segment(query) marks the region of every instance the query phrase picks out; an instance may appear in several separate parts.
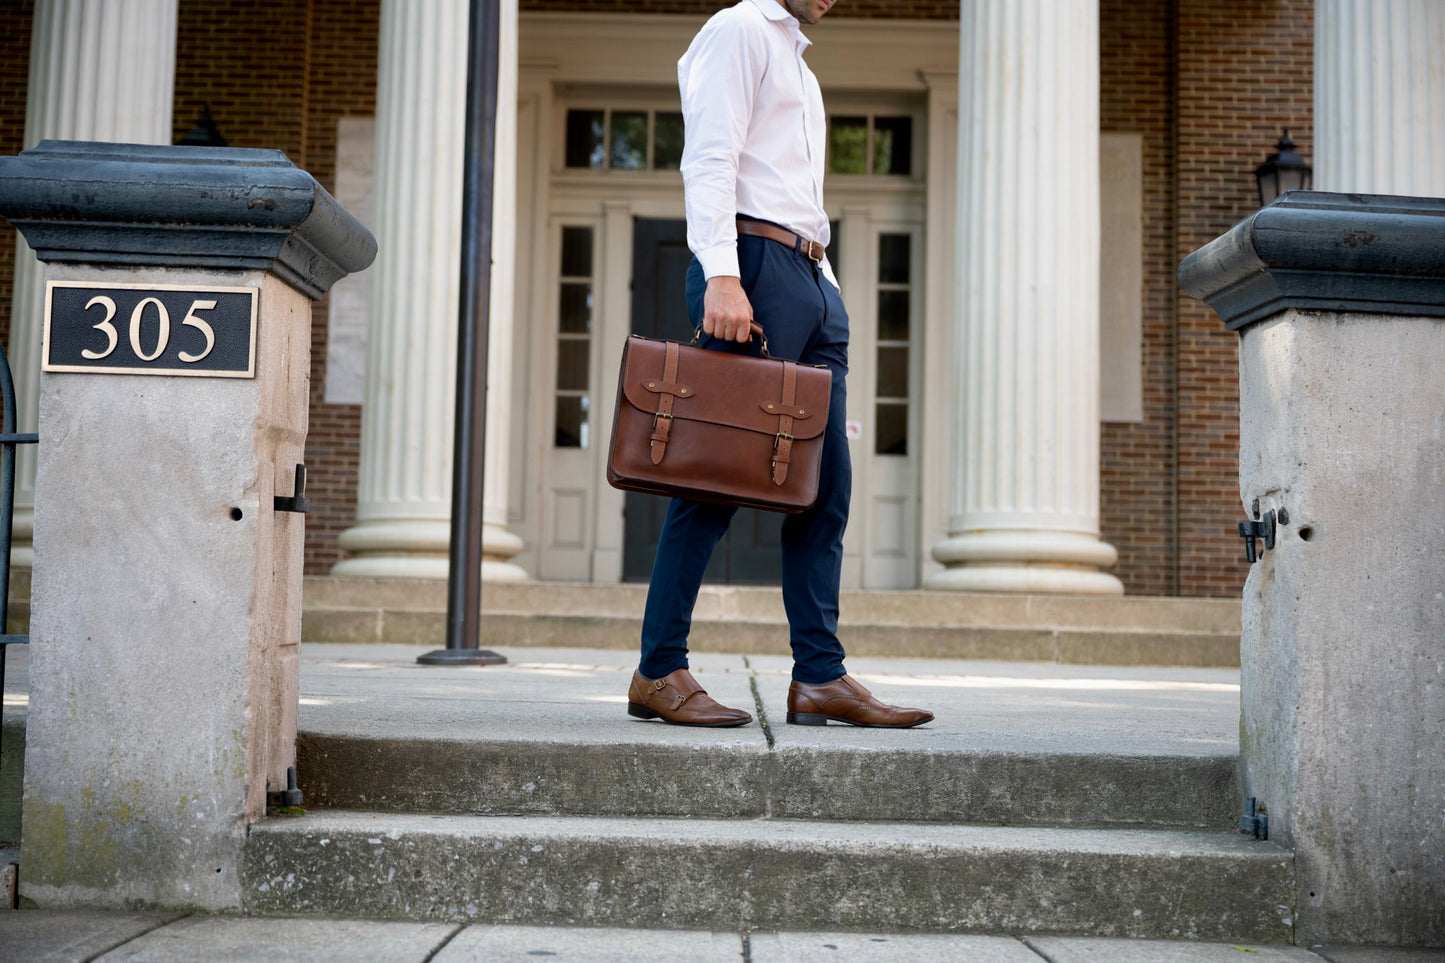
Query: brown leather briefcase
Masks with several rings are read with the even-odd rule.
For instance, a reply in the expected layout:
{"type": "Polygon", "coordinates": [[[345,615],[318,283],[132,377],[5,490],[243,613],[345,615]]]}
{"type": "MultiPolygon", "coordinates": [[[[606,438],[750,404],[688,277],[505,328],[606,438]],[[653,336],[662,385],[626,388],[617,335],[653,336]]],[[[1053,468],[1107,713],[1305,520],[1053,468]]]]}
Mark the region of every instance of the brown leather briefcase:
{"type": "MultiPolygon", "coordinates": [[[[632,336],[624,346],[607,472],[608,482],[620,489],[792,513],[803,511],[816,500],[832,373],[826,368],[767,357],[766,339],[762,340],[763,358],[632,336]]],[[[754,324],[754,335],[761,337],[761,328],[754,324]]]]}

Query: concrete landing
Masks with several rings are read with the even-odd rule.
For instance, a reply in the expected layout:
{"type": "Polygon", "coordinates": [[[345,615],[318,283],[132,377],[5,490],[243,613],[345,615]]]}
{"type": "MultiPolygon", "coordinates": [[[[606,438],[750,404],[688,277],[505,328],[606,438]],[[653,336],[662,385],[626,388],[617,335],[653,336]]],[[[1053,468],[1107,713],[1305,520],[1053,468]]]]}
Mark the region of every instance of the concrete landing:
{"type": "Polygon", "coordinates": [[[938,718],[928,726],[905,731],[785,725],[790,661],[781,657],[702,654],[693,657],[694,674],[717,700],[752,712],[759,721],[745,728],[705,730],[640,721],[625,715],[625,695],[636,656],[622,651],[517,648],[503,667],[441,669],[416,665],[417,647],[304,645],[299,770],[308,805],[395,812],[577,814],[957,822],[1005,825],[1160,827],[1230,830],[1239,814],[1236,784],[1238,680],[1233,670],[1144,669],[928,660],[849,659],[850,671],[887,701],[929,707],[938,718]]]}

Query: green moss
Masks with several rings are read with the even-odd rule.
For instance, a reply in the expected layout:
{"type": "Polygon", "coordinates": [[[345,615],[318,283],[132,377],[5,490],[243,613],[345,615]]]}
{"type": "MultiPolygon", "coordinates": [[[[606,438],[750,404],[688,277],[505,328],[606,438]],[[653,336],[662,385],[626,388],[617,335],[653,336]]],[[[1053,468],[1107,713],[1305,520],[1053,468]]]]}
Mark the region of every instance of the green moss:
{"type": "Polygon", "coordinates": [[[77,818],[62,805],[30,800],[25,809],[25,830],[23,844],[23,858],[26,876],[41,884],[62,884],[104,888],[114,886],[119,876],[121,846],[115,834],[115,822],[86,813],[77,818]]]}

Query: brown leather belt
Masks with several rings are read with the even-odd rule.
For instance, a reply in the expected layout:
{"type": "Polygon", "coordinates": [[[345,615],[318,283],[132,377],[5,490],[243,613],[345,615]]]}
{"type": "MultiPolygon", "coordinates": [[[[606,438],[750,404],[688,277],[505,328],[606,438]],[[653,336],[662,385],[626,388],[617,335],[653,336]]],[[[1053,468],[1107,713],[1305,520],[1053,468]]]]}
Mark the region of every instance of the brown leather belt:
{"type": "Polygon", "coordinates": [[[785,245],[817,262],[821,262],[826,252],[823,244],[815,240],[810,240],[785,229],[767,223],[739,218],[736,223],[737,234],[766,238],[785,245]]]}

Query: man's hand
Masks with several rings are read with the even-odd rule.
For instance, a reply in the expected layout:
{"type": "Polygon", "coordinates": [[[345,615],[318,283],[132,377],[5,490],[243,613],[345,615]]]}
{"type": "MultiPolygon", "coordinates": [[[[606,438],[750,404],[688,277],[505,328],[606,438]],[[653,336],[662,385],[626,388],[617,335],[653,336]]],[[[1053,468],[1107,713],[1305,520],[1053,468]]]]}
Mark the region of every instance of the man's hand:
{"type": "Polygon", "coordinates": [[[750,325],[753,317],[750,303],[738,277],[719,275],[708,279],[704,296],[702,328],[705,334],[724,340],[747,342],[750,337],[750,325]]]}

